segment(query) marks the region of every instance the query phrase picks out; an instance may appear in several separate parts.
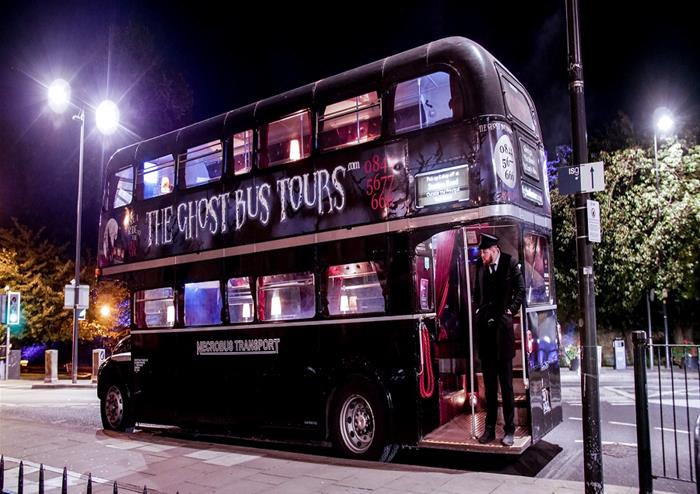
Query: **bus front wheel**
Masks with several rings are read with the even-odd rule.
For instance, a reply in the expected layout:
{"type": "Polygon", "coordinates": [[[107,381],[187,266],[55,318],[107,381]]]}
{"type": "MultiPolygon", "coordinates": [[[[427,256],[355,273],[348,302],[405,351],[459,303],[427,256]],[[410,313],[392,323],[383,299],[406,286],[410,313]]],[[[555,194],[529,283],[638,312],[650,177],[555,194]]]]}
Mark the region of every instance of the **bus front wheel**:
{"type": "Polygon", "coordinates": [[[125,386],[121,384],[110,384],[100,402],[102,424],[104,429],[119,431],[125,431],[133,428],[134,424],[131,405],[131,401],[125,386]]]}
{"type": "Polygon", "coordinates": [[[341,454],[347,457],[359,459],[376,460],[387,462],[392,460],[398,449],[398,445],[389,443],[388,432],[389,417],[387,407],[378,390],[374,387],[357,381],[344,387],[338,392],[334,401],[332,420],[334,443],[341,454]]]}

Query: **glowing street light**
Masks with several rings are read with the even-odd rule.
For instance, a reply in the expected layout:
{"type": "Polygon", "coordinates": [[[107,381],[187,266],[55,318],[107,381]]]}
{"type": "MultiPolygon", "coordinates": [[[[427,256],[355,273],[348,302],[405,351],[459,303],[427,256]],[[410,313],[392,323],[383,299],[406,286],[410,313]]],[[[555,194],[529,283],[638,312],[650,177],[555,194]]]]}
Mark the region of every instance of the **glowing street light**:
{"type": "MultiPolygon", "coordinates": [[[[77,383],[78,356],[79,316],[80,258],[81,232],[82,200],[84,149],[85,110],[83,106],[77,106],[71,102],[71,91],[70,84],[62,79],[57,79],[48,87],[48,102],[51,109],[57,113],[63,113],[70,106],[76,109],[78,113],[72,116],[72,120],[80,122],[79,161],[76,226],[75,265],[75,287],[73,308],[72,359],[72,382],[77,383]]],[[[119,124],[119,110],[113,102],[106,100],[97,107],[96,118],[98,130],[104,134],[113,134],[119,124]]]]}
{"type": "MultiPolygon", "coordinates": [[[[670,132],[675,124],[670,110],[664,107],[660,107],[655,110],[654,115],[654,152],[656,183],[656,195],[659,196],[659,170],[657,144],[657,133],[662,135],[670,132]]],[[[666,303],[667,299],[667,291],[664,287],[662,297],[664,325],[665,359],[666,357],[665,367],[668,368],[670,360],[668,328],[666,303]]],[[[649,304],[649,299],[653,300],[653,293],[650,293],[647,300],[647,304],[649,304]]],[[[649,318],[649,330],[651,334],[651,323],[649,318]]],[[[648,306],[648,314],[650,319],[650,310],[648,306]]],[[[653,356],[651,361],[653,367],[653,356]]]]}
{"type": "Polygon", "coordinates": [[[101,317],[106,318],[110,317],[111,313],[111,307],[107,304],[103,304],[100,309],[100,313],[101,317]]]}

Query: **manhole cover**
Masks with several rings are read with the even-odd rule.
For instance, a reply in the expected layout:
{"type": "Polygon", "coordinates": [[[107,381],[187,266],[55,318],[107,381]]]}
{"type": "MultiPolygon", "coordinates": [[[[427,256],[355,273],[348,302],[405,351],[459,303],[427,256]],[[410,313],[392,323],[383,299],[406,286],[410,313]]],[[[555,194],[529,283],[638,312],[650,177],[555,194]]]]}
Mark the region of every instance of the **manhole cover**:
{"type": "Polygon", "coordinates": [[[620,444],[603,444],[602,447],[602,451],[604,455],[613,457],[618,458],[622,458],[631,456],[635,456],[637,453],[637,448],[632,446],[620,444]]]}

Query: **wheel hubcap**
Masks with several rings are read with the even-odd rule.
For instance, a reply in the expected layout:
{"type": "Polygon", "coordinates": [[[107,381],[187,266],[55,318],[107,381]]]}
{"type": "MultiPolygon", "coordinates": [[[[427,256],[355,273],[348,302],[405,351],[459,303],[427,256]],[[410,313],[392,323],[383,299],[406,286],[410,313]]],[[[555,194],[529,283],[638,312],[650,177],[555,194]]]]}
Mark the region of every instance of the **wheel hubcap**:
{"type": "Polygon", "coordinates": [[[366,452],[372,444],[375,432],[375,421],[373,412],[371,407],[365,398],[359,395],[351,395],[346,399],[341,408],[341,412],[339,418],[341,435],[344,443],[347,448],[354,453],[359,454],[366,452]]]}
{"type": "Polygon", "coordinates": [[[120,390],[117,386],[111,386],[107,393],[105,401],[105,414],[108,421],[111,426],[117,428],[121,423],[124,412],[124,403],[122,394],[120,390]]]}

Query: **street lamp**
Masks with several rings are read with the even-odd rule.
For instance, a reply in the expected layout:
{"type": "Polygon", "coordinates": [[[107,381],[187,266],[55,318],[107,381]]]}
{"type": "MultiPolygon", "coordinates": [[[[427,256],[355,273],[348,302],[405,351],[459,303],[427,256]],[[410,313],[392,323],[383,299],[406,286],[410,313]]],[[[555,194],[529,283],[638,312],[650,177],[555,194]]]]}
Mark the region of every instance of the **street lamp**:
{"type": "MultiPolygon", "coordinates": [[[[75,285],[73,309],[72,356],[72,383],[77,383],[79,314],[80,260],[81,230],[84,147],[85,109],[83,102],[78,106],[71,102],[71,93],[70,84],[62,79],[57,79],[48,87],[48,100],[50,108],[57,113],[63,113],[69,106],[77,110],[77,114],[72,116],[72,120],[80,122],[79,160],[78,181],[76,227],[75,264],[75,285]]],[[[117,107],[112,101],[105,101],[97,107],[96,118],[98,129],[104,134],[111,134],[118,128],[119,112],[117,107]]]]}
{"type": "MultiPolygon", "coordinates": [[[[671,131],[674,125],[674,121],[671,112],[667,108],[661,107],[654,111],[654,153],[655,169],[656,193],[657,199],[659,196],[659,166],[658,161],[657,138],[658,134],[664,135],[671,131]]],[[[663,308],[664,330],[665,356],[666,360],[665,364],[665,368],[669,368],[669,342],[666,304],[667,294],[667,290],[663,288],[662,299],[663,308]]],[[[653,293],[650,293],[650,297],[653,302],[653,293]]],[[[651,330],[651,323],[649,319],[650,332],[651,330]]],[[[659,212],[657,207],[657,217],[659,212]]],[[[651,362],[654,362],[652,357],[651,362]]]]}

